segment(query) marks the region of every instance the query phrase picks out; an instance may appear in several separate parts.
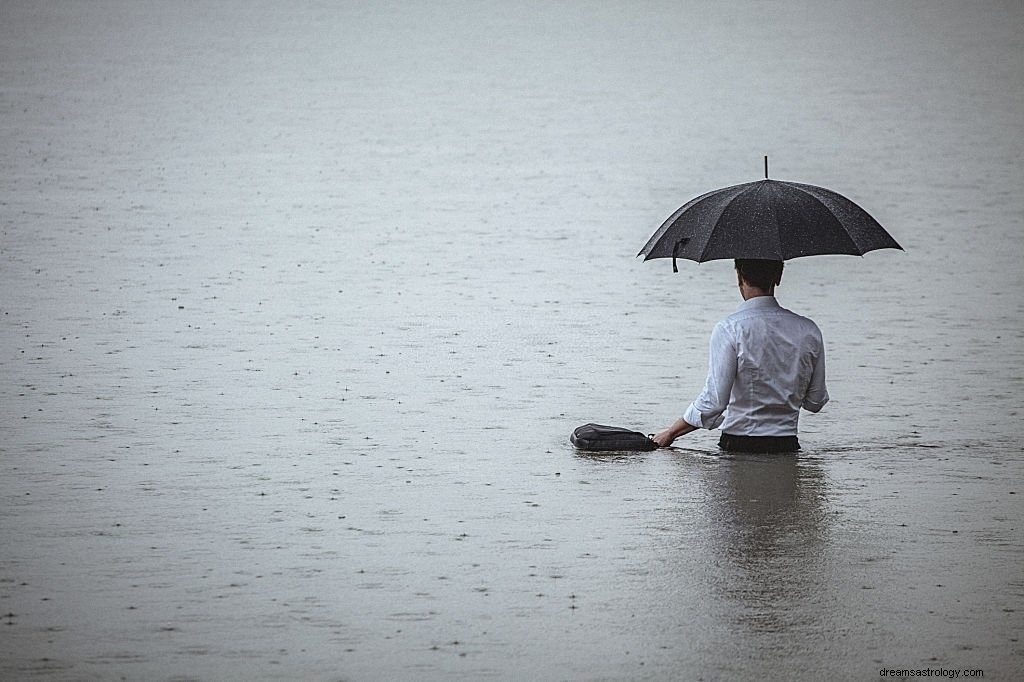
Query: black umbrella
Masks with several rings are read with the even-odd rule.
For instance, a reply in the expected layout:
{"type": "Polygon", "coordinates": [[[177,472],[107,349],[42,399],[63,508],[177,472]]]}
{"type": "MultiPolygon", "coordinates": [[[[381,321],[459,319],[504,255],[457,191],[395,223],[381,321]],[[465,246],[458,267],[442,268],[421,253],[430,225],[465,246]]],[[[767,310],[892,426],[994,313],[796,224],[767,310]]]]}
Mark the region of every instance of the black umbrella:
{"type": "Polygon", "coordinates": [[[718,259],[750,258],[782,261],[803,256],[826,254],[862,255],[872,250],[884,248],[903,249],[864,209],[840,194],[817,186],[767,179],[767,158],[765,159],[766,179],[711,191],[687,202],[663,223],[639,253],[645,260],[671,257],[676,272],[676,257],[701,262],[718,259]]]}

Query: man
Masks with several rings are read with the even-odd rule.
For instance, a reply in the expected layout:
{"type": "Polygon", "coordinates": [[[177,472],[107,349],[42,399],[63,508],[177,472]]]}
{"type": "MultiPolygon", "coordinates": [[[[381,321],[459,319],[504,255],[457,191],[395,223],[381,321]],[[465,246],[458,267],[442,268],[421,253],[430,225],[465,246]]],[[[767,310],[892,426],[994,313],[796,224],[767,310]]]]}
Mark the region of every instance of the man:
{"type": "Polygon", "coordinates": [[[818,412],[829,399],[825,383],[825,358],[821,332],[814,322],[781,307],[775,299],[774,289],[781,281],[783,266],[781,261],[738,259],[735,263],[740,294],[744,300],[737,311],[717,324],[711,334],[708,377],[702,393],[690,404],[682,417],[652,438],[662,447],[668,447],[680,436],[701,428],[723,430],[719,445],[723,450],[748,452],[792,452],[801,448],[797,437],[799,409],[818,412]]]}

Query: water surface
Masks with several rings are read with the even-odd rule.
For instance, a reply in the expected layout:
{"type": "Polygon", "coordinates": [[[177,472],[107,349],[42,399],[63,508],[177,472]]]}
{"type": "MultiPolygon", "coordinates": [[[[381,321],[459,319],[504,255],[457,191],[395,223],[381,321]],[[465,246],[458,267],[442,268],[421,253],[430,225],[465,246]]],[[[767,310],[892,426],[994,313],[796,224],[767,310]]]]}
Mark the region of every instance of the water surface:
{"type": "Polygon", "coordinates": [[[0,148],[7,170],[0,182],[0,514],[0,676],[16,679],[756,679],[876,679],[879,668],[982,668],[987,679],[1013,679],[1024,666],[1021,496],[1022,282],[1021,119],[1024,67],[1018,4],[930,2],[720,3],[432,3],[429,8],[372,8],[356,3],[14,3],[0,9],[0,148]],[[778,296],[784,305],[816,319],[826,336],[831,404],[802,421],[799,457],[722,457],[710,432],[689,435],[677,449],[625,456],[585,457],[567,443],[572,428],[590,420],[652,431],[672,422],[702,386],[709,328],[740,302],[729,263],[641,263],[633,256],[666,216],[695,194],[759,177],[767,153],[775,178],[828,186],[860,202],[907,250],[791,261],[778,296]]]}

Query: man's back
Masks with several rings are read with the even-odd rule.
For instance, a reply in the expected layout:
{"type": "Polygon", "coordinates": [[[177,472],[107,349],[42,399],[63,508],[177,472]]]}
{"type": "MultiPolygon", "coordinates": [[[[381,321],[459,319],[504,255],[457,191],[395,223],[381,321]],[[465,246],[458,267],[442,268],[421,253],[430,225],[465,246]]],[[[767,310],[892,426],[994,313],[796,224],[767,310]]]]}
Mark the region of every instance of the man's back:
{"type": "Polygon", "coordinates": [[[721,428],[723,433],[735,436],[797,436],[800,407],[816,412],[829,400],[825,384],[824,348],[820,331],[814,322],[781,307],[773,296],[758,296],[745,301],[737,311],[717,324],[711,334],[708,378],[703,391],[688,409],[684,417],[688,423],[705,428],[721,428]]]}
{"type": "Polygon", "coordinates": [[[762,296],[745,301],[736,312],[720,322],[712,336],[712,345],[716,343],[716,335],[733,348],[735,356],[735,379],[730,392],[729,403],[721,428],[724,433],[751,436],[779,436],[796,434],[800,407],[816,412],[828,401],[824,371],[824,349],[821,332],[815,323],[780,306],[773,296],[762,296]]]}

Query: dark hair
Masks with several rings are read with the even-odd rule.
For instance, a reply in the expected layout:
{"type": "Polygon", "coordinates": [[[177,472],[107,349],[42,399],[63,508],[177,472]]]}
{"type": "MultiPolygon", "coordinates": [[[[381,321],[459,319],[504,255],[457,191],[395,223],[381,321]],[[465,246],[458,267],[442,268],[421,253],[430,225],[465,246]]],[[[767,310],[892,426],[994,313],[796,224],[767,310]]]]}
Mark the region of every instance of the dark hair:
{"type": "Polygon", "coordinates": [[[746,283],[765,291],[780,283],[784,265],[782,261],[754,259],[735,259],[735,268],[746,283]]]}

